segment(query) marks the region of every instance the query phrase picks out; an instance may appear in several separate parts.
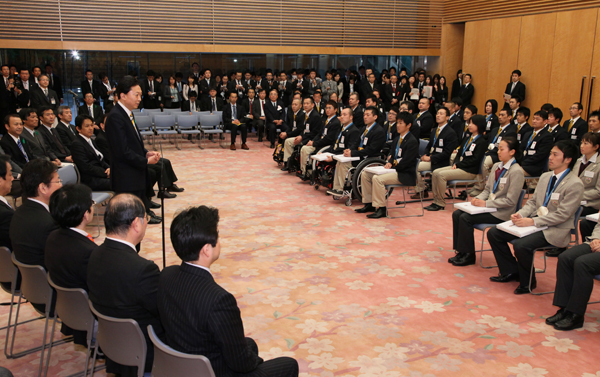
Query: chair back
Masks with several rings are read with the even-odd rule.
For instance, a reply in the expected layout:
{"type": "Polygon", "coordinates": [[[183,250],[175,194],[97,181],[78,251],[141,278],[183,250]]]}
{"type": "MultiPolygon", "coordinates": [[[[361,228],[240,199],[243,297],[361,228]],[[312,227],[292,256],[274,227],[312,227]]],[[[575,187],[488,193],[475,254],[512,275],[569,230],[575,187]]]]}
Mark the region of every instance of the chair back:
{"type": "Polygon", "coordinates": [[[143,116],[144,117],[148,117],[149,115],[149,113],[147,112],[141,112],[139,111],[137,112],[134,111],[132,112],[135,118],[143,116]]]}
{"type": "Polygon", "coordinates": [[[55,307],[56,313],[63,323],[75,330],[92,332],[95,320],[90,310],[87,293],[84,289],[78,288],[64,288],[57,285],[51,280],[50,272],[47,275],[48,284],[56,290],[57,297],[55,307]]]}
{"type": "Polygon", "coordinates": [[[184,114],[181,114],[177,115],[177,121],[179,129],[184,130],[188,130],[198,126],[198,117],[195,115],[184,114]]]}
{"type": "Polygon", "coordinates": [[[21,284],[20,288],[22,293],[28,301],[34,304],[42,304],[46,305],[46,312],[50,311],[50,306],[53,294],[52,289],[48,283],[45,269],[39,265],[29,265],[18,262],[13,252],[11,257],[12,261],[18,268],[21,274],[21,284]]]}
{"type": "Polygon", "coordinates": [[[419,156],[423,156],[426,152],[426,148],[428,144],[428,142],[427,140],[419,139],[419,156]]]}
{"type": "Polygon", "coordinates": [[[63,185],[70,184],[77,184],[79,181],[78,173],[76,170],[75,165],[71,164],[68,164],[58,169],[58,173],[59,177],[61,180],[63,185]]]}
{"type": "Polygon", "coordinates": [[[526,190],[524,189],[522,189],[516,206],[515,211],[516,212],[518,212],[522,207],[523,201],[526,194],[526,190]]]}
{"type": "Polygon", "coordinates": [[[416,174],[415,177],[419,177],[417,176],[421,173],[418,170],[420,162],[420,158],[417,158],[416,161],[416,165],[415,170],[416,174]]]}
{"type": "Polygon", "coordinates": [[[158,115],[158,114],[153,116],[154,120],[154,125],[156,129],[169,129],[175,125],[175,118],[174,116],[169,114],[165,115],[162,114],[158,115]]]}
{"type": "Polygon", "coordinates": [[[142,112],[149,113],[161,113],[161,109],[160,108],[154,109],[147,109],[145,107],[142,111],[142,112]]]}
{"type": "Polygon", "coordinates": [[[11,256],[11,251],[6,247],[0,247],[0,282],[5,283],[11,283],[11,289],[15,288],[16,281],[18,274],[18,270],[16,266],[12,263],[11,256]]]}
{"type": "Polygon", "coordinates": [[[575,245],[579,245],[579,232],[578,225],[581,214],[583,210],[583,206],[579,206],[574,216],[574,225],[573,229],[571,229],[570,233],[575,236],[575,245]]]}
{"type": "Polygon", "coordinates": [[[113,361],[119,364],[130,366],[136,366],[138,369],[138,376],[143,377],[145,365],[147,349],[147,345],[143,334],[137,322],[132,319],[123,319],[106,316],[98,312],[94,307],[92,302],[88,301],[92,313],[97,317],[98,323],[97,341],[104,354],[113,361]]]}
{"type": "Polygon", "coordinates": [[[201,127],[215,127],[219,125],[220,123],[220,116],[216,114],[209,115],[199,114],[199,119],[201,127]]]}
{"type": "Polygon", "coordinates": [[[136,117],[135,120],[137,126],[140,131],[144,131],[151,130],[152,126],[152,117],[150,116],[145,116],[141,117],[136,117]]]}
{"type": "Polygon", "coordinates": [[[215,377],[215,375],[210,362],[205,356],[188,354],[176,351],[161,341],[156,335],[153,329],[152,325],[148,325],[148,334],[154,346],[154,358],[151,377],[189,377],[194,376],[211,377],[215,377]]]}

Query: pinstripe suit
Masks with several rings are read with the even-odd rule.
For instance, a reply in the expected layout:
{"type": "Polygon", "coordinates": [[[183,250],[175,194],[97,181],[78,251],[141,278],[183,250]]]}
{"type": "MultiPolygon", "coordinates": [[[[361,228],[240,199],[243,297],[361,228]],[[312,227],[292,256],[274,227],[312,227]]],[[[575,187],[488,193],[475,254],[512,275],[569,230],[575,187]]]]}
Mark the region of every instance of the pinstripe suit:
{"type": "Polygon", "coordinates": [[[218,285],[208,271],[183,262],[180,266],[171,266],[164,269],[160,276],[158,292],[158,308],[165,331],[165,340],[168,345],[181,352],[203,355],[209,359],[216,376],[298,376],[298,363],[293,359],[284,357],[264,362],[258,355],[258,347],[252,338],[245,338],[241,315],[234,296],[218,285]]]}

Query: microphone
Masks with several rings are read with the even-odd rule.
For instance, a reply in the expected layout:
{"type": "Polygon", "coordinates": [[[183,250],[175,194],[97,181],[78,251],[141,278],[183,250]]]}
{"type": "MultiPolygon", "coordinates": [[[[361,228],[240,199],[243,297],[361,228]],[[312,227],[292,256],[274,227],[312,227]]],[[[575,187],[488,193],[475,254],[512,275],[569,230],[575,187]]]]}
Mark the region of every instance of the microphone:
{"type": "Polygon", "coordinates": [[[67,93],[68,93],[74,96],[74,97],[78,97],[78,94],[72,91],[73,90],[68,90],[67,93]]]}

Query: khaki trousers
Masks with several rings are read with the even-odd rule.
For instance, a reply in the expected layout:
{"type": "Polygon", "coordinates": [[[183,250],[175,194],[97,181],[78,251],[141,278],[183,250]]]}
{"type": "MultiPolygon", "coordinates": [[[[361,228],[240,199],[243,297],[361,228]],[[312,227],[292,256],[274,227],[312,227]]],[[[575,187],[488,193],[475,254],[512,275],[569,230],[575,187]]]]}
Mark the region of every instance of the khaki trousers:
{"type": "Polygon", "coordinates": [[[469,173],[461,169],[453,169],[449,166],[437,169],[433,172],[432,179],[433,203],[439,206],[444,207],[446,206],[445,197],[444,195],[446,191],[447,187],[447,182],[453,180],[462,179],[466,180],[473,179],[478,175],[469,173]]]}
{"type": "MultiPolygon", "coordinates": [[[[417,186],[415,187],[415,191],[417,192],[421,192],[425,190],[426,186],[421,174],[417,174],[417,186]]],[[[417,172],[427,171],[431,170],[431,163],[422,161],[419,164],[417,172]]]]}
{"type": "Polygon", "coordinates": [[[287,138],[284,143],[284,156],[283,161],[286,162],[288,162],[287,161],[293,152],[295,146],[294,145],[294,138],[290,137],[292,138],[287,138]]]}
{"type": "Polygon", "coordinates": [[[483,175],[477,175],[477,178],[478,182],[476,183],[471,191],[478,193],[482,192],[484,188],[487,181],[489,175],[494,164],[493,159],[489,156],[485,156],[485,158],[483,168],[483,175]]]}
{"type": "Polygon", "coordinates": [[[371,173],[364,171],[361,174],[362,201],[364,204],[371,203],[376,208],[386,207],[386,192],[385,186],[392,184],[400,184],[397,173],[390,173],[379,175],[375,175],[371,173]]]}
{"type": "Polygon", "coordinates": [[[347,173],[352,166],[352,162],[345,162],[343,163],[338,161],[336,165],[335,173],[334,178],[334,182],[333,189],[336,190],[343,190],[345,180],[347,173]]]}
{"type": "Polygon", "coordinates": [[[311,146],[304,146],[301,148],[300,157],[300,168],[303,174],[307,173],[306,172],[306,168],[307,160],[311,154],[315,151],[315,148],[311,146]]]}

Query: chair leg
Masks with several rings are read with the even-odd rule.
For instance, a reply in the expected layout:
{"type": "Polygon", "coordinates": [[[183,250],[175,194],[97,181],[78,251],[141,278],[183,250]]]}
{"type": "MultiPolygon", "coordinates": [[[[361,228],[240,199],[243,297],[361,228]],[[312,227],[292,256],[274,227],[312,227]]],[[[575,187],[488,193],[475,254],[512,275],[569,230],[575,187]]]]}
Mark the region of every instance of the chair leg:
{"type": "MultiPolygon", "coordinates": [[[[555,292],[553,291],[537,292],[533,293],[532,288],[533,275],[535,268],[535,262],[534,264],[535,256],[535,250],[534,252],[534,257],[532,263],[530,274],[529,285],[529,291],[530,291],[532,295],[541,295],[553,293],[555,292]]],[[[540,270],[541,273],[544,273],[546,269],[546,260],[545,251],[544,253],[544,270],[540,270]]]]}
{"type": "Polygon", "coordinates": [[[481,248],[478,252],[480,253],[479,263],[481,268],[488,269],[494,268],[499,266],[496,265],[490,266],[484,266],[483,263],[483,252],[491,250],[492,249],[484,249],[484,247],[485,235],[488,228],[485,228],[482,232],[481,248]]]}

